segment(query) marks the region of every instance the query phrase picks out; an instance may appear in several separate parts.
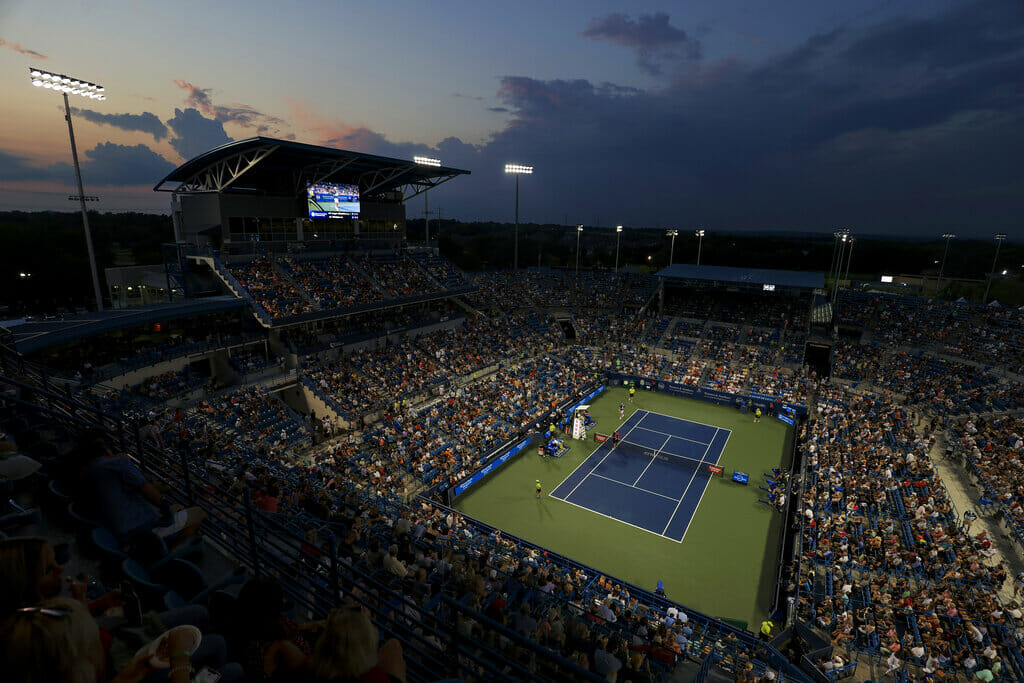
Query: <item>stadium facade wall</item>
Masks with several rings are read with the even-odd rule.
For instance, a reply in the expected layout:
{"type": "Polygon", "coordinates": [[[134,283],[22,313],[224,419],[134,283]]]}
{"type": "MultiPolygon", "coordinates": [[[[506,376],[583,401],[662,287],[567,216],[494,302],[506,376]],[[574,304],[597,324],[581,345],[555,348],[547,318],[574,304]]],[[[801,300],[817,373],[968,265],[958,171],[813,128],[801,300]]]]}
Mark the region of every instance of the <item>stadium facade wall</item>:
{"type": "Polygon", "coordinates": [[[122,375],[115,376],[102,383],[121,389],[137,385],[149,378],[170,372],[177,372],[182,370],[192,362],[201,360],[214,354],[212,350],[198,356],[183,356],[128,372],[122,375]]]}

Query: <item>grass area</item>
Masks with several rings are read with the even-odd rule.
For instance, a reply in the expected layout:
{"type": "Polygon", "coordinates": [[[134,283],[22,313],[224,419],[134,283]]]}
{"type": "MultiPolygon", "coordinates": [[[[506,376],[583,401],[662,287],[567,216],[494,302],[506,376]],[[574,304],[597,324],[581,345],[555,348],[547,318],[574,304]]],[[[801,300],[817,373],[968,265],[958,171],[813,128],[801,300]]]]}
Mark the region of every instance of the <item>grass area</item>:
{"type": "Polygon", "coordinates": [[[781,516],[756,500],[765,493],[757,488],[762,472],[788,461],[793,429],[774,419],[765,418],[758,424],[733,408],[641,390],[631,406],[623,388],[611,388],[592,403],[590,410],[601,432],[610,432],[619,424],[617,404],[626,403],[626,417],[638,408],[733,430],[720,462],[728,474],[737,469],[751,473],[751,486],[745,487],[722,478],[713,478],[682,543],[663,538],[555,499],[547,495],[598,446],[594,441],[571,441],[571,451],[560,459],[542,458],[532,446],[484,482],[456,500],[456,507],[466,514],[637,585],[653,590],[661,579],[670,598],[713,616],[744,620],[755,627],[768,613],[777,567],[777,556],[782,524],[781,516]],[[540,478],[545,494],[540,501],[535,498],[534,481],[540,478]]]}

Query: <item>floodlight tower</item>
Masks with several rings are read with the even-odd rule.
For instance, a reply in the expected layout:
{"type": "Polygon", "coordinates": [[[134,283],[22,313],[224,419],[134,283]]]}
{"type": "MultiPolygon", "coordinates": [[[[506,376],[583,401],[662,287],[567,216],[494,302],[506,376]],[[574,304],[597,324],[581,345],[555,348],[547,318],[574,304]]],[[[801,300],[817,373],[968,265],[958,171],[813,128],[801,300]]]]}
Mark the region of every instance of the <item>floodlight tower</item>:
{"type": "Polygon", "coordinates": [[[617,234],[616,243],[615,273],[617,273],[619,261],[619,249],[621,233],[623,229],[623,225],[617,225],[616,228],[616,236],[617,234]]]}
{"type": "Polygon", "coordinates": [[[834,233],[837,248],[834,252],[834,267],[829,270],[834,270],[834,279],[832,296],[831,301],[833,311],[835,311],[838,295],[839,285],[842,272],[843,259],[846,252],[847,243],[852,246],[851,233],[849,229],[842,229],[834,233]]]}
{"type": "Polygon", "coordinates": [[[666,236],[671,237],[670,258],[669,266],[673,264],[674,248],[674,243],[675,239],[678,235],[678,229],[670,229],[666,231],[666,236]]]}
{"type": "Polygon", "coordinates": [[[849,277],[850,265],[852,261],[852,253],[855,242],[855,237],[851,235],[848,241],[848,245],[847,262],[845,274],[843,280],[849,281],[849,277]]]}
{"type": "MultiPolygon", "coordinates": [[[[416,164],[432,167],[441,167],[441,160],[429,157],[417,155],[413,159],[416,164]]],[[[425,206],[424,214],[425,218],[425,242],[429,245],[429,222],[430,218],[429,205],[428,190],[424,190],[425,206]]]]}
{"type": "Polygon", "coordinates": [[[833,278],[834,286],[838,278],[838,263],[841,263],[840,250],[845,246],[845,242],[851,231],[844,228],[838,230],[833,233],[835,239],[834,244],[832,258],[829,271],[829,278],[833,278]]]}
{"type": "Polygon", "coordinates": [[[995,274],[996,267],[999,253],[1002,242],[1007,238],[1007,235],[1003,233],[998,233],[994,236],[997,245],[994,259],[991,271],[989,274],[988,280],[983,298],[983,304],[986,304],[992,280],[995,274]]]}
{"type": "Polygon", "coordinates": [[[943,276],[945,263],[949,248],[950,240],[956,237],[955,233],[948,232],[941,235],[946,241],[946,243],[942,260],[940,267],[940,272],[938,276],[937,289],[941,290],[941,281],[943,276]]]}
{"type": "Polygon", "coordinates": [[[697,260],[697,264],[699,267],[700,263],[702,246],[702,241],[705,234],[705,229],[697,229],[694,234],[699,238],[699,242],[697,260]]]}
{"type": "Polygon", "coordinates": [[[506,163],[504,168],[505,174],[511,174],[515,176],[515,231],[514,254],[514,269],[518,270],[518,237],[519,215],[519,179],[520,175],[529,174],[533,174],[533,167],[515,163],[506,163]]]}
{"type": "Polygon", "coordinates": [[[584,226],[580,224],[576,227],[577,233],[576,256],[575,274],[578,280],[579,261],[580,253],[580,238],[583,231],[584,226]]]}
{"type": "Polygon", "coordinates": [[[106,99],[104,87],[78,79],[33,68],[30,68],[30,78],[33,86],[62,93],[65,107],[65,116],[68,127],[78,190],[78,197],[80,204],[93,284],[94,294],[98,311],[103,311],[103,299],[100,288],[96,262],[86,206],[86,196],[84,192],[72,123],[68,93],[102,101],[106,99]]]}

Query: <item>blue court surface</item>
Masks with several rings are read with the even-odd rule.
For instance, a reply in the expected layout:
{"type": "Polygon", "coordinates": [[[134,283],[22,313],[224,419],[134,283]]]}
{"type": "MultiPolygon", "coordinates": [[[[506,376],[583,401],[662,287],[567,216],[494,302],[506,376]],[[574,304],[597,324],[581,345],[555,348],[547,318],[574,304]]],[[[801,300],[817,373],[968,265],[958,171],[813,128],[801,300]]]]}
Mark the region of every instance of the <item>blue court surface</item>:
{"type": "Polygon", "coordinates": [[[549,495],[554,498],[678,542],[682,541],[712,476],[707,468],[707,464],[717,464],[731,434],[730,430],[638,409],[619,429],[621,444],[616,448],[610,439],[604,442],[549,495]],[[668,462],[654,454],[687,458],[695,462],[668,462]]]}

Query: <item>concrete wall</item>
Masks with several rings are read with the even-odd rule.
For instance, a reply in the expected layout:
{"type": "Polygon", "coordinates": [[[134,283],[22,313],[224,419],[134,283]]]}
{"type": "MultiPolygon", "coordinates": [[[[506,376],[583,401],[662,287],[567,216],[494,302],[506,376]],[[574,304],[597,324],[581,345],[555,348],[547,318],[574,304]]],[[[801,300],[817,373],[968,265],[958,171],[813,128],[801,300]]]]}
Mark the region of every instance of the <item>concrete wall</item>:
{"type": "Polygon", "coordinates": [[[304,384],[300,382],[297,386],[284,390],[279,394],[286,403],[298,412],[304,414],[315,413],[318,419],[329,415],[339,429],[345,429],[350,426],[349,422],[340,416],[304,384]]]}
{"type": "Polygon", "coordinates": [[[208,352],[194,356],[184,356],[143,368],[110,378],[101,383],[121,390],[126,386],[134,386],[151,377],[170,372],[176,372],[181,370],[191,363],[211,356],[214,352],[208,352]]]}

